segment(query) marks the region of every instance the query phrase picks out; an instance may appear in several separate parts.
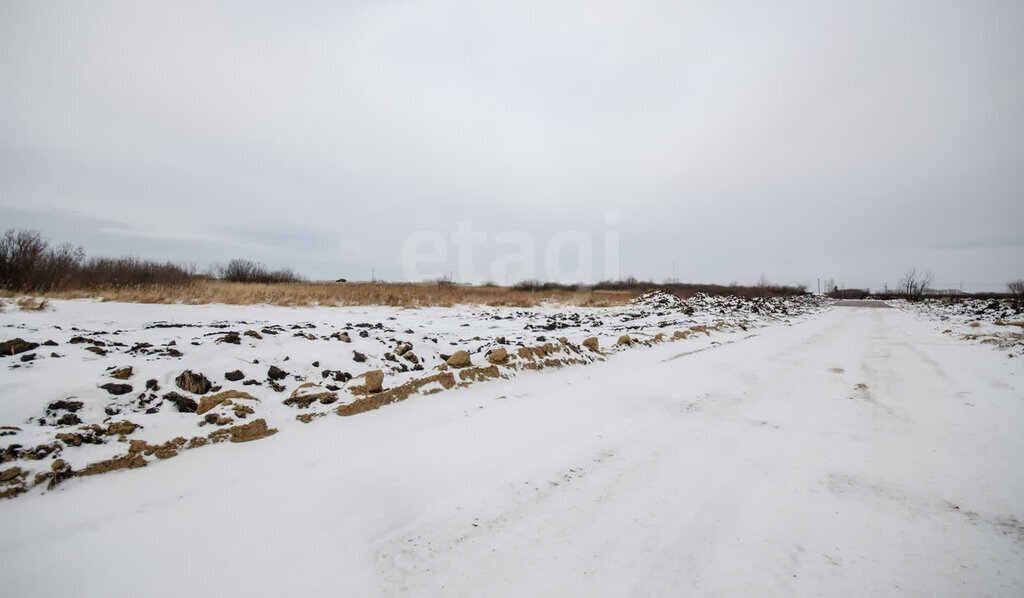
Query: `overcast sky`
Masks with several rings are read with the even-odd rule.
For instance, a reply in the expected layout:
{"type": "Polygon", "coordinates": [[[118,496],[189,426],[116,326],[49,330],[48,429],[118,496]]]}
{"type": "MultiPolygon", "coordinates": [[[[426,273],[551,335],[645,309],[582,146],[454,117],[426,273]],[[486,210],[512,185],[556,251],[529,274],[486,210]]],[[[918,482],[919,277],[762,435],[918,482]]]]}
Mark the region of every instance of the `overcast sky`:
{"type": "Polygon", "coordinates": [[[621,274],[645,279],[751,283],[760,278],[815,286],[817,278],[833,277],[847,286],[892,286],[909,267],[931,268],[939,285],[1000,285],[1024,272],[1024,1],[912,2],[442,2],[49,2],[0,0],[0,221],[2,228],[32,226],[54,240],[79,243],[92,255],[127,254],[203,264],[241,256],[295,269],[312,278],[403,278],[402,248],[417,230],[444,241],[445,260],[418,268],[423,277],[452,271],[455,278],[494,279],[494,264],[509,255],[498,234],[521,231],[535,244],[537,278],[582,277],[572,243],[563,246],[561,271],[545,267],[545,253],[573,230],[592,242],[591,280],[604,277],[609,237],[617,240],[621,274]],[[486,235],[473,249],[472,271],[460,270],[452,235],[461,222],[486,235]]]}

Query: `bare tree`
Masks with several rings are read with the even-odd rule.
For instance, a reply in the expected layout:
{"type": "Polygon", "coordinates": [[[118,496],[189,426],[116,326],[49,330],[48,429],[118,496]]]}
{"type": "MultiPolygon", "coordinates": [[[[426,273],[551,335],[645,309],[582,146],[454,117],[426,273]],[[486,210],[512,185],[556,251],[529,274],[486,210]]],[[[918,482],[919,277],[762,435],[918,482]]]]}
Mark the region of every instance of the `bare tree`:
{"type": "Polygon", "coordinates": [[[72,275],[84,256],[84,251],[69,244],[51,247],[38,231],[10,229],[0,239],[0,287],[10,290],[31,292],[55,289],[72,275]]]}
{"type": "Polygon", "coordinates": [[[899,284],[899,288],[902,293],[910,297],[918,297],[922,296],[932,282],[932,273],[929,271],[918,272],[916,268],[913,268],[905,273],[899,284]]]}
{"type": "Polygon", "coordinates": [[[1024,299],[1024,279],[1019,279],[1007,283],[1007,287],[1010,293],[1018,300],[1024,299]]]}

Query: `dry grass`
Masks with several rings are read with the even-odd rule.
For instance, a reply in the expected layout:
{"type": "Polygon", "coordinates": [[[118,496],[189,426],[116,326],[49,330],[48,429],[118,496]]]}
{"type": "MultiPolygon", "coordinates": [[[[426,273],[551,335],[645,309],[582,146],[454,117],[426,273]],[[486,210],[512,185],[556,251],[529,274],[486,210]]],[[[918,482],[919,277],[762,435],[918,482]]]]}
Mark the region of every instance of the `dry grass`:
{"type": "Polygon", "coordinates": [[[47,301],[44,299],[39,299],[31,297],[27,297],[16,300],[16,303],[21,311],[43,311],[47,309],[48,305],[47,301]]]}
{"type": "Polygon", "coordinates": [[[495,286],[467,286],[431,283],[345,283],[311,282],[264,284],[204,280],[185,285],[148,285],[124,288],[53,291],[41,294],[48,299],[100,298],[105,301],[135,302],[140,303],[231,304],[235,305],[266,304],[286,306],[313,306],[380,305],[406,307],[447,306],[462,304],[529,307],[547,302],[570,305],[601,307],[621,305],[641,294],[641,290],[617,291],[519,290],[495,286]]]}

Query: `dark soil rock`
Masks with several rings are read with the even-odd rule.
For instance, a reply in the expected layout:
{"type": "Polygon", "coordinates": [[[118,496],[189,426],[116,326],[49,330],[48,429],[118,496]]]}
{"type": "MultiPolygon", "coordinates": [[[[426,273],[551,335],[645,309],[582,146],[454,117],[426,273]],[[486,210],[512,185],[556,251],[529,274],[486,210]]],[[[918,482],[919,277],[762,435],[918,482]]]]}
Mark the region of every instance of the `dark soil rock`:
{"type": "Polygon", "coordinates": [[[133,391],[132,386],[128,384],[118,383],[108,383],[99,387],[116,396],[126,394],[133,391]]]}
{"type": "Polygon", "coordinates": [[[73,413],[67,413],[56,421],[56,425],[77,425],[82,423],[82,420],[78,416],[73,413]]]}
{"type": "Polygon", "coordinates": [[[365,362],[367,358],[366,357],[365,355],[357,351],[353,351],[353,360],[356,362],[360,363],[365,362]]]}
{"type": "Polygon", "coordinates": [[[195,413],[199,404],[194,399],[179,394],[172,391],[167,393],[163,397],[163,399],[174,404],[179,412],[190,413],[195,413]]]}
{"type": "Polygon", "coordinates": [[[225,379],[233,382],[241,380],[245,377],[243,372],[240,370],[233,370],[235,371],[226,372],[224,375],[225,379]]]}
{"type": "Polygon", "coordinates": [[[51,339],[52,340],[48,340],[41,344],[44,346],[56,346],[59,344],[57,343],[51,339]]]}
{"type": "Polygon", "coordinates": [[[329,378],[329,377],[338,382],[344,383],[352,379],[352,375],[350,373],[337,370],[324,369],[321,373],[323,378],[329,378]]]}
{"type": "Polygon", "coordinates": [[[157,391],[160,389],[157,379],[148,379],[145,385],[146,389],[153,391],[157,391]]]}
{"type": "Polygon", "coordinates": [[[221,343],[240,344],[241,340],[239,333],[234,331],[231,331],[218,338],[216,342],[221,343]]]}
{"type": "Polygon", "coordinates": [[[280,380],[285,378],[289,373],[281,369],[276,366],[271,366],[268,370],[267,377],[271,380],[280,380]]]}
{"type": "Polygon", "coordinates": [[[0,343],[0,355],[5,356],[9,356],[29,351],[39,347],[38,343],[27,342],[20,338],[17,338],[0,343]]]}
{"type": "Polygon", "coordinates": [[[212,385],[208,379],[201,373],[195,373],[190,370],[186,370],[175,379],[176,385],[183,390],[196,394],[204,394],[210,391],[212,385]]]}
{"type": "Polygon", "coordinates": [[[29,362],[34,361],[37,357],[38,356],[34,353],[30,353],[23,355],[20,359],[21,362],[29,362]]]}
{"type": "Polygon", "coordinates": [[[104,356],[107,355],[107,351],[97,346],[90,346],[85,348],[86,350],[94,353],[100,356],[104,356]]]}
{"type": "Polygon", "coordinates": [[[80,344],[85,343],[90,344],[94,346],[101,347],[106,346],[105,342],[90,338],[82,336],[76,336],[69,340],[69,344],[80,344]]]}

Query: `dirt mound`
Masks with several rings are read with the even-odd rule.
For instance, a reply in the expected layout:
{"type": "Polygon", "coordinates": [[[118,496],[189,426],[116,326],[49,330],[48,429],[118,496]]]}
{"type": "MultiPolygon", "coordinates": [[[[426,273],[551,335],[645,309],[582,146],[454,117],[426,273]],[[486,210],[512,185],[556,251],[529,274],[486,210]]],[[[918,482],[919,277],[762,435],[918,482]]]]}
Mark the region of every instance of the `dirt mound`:
{"type": "Polygon", "coordinates": [[[230,441],[236,443],[243,442],[247,442],[267,437],[277,433],[278,429],[268,429],[265,419],[260,418],[249,423],[221,429],[210,434],[210,439],[216,442],[222,441],[229,437],[230,441]]]}
{"type": "Polygon", "coordinates": [[[469,353],[464,350],[457,351],[446,360],[447,365],[454,367],[465,367],[471,365],[471,361],[469,353]]]}
{"type": "Polygon", "coordinates": [[[588,349],[594,352],[599,352],[600,349],[598,337],[589,337],[583,341],[582,345],[588,349]]]}
{"type": "Polygon", "coordinates": [[[377,393],[381,392],[384,378],[384,373],[380,370],[372,370],[367,372],[363,375],[365,382],[362,390],[367,393],[377,393]]]}
{"type": "Polygon", "coordinates": [[[129,366],[121,368],[112,371],[109,375],[110,377],[121,380],[126,380],[133,375],[133,366],[129,366]]]}
{"type": "Polygon", "coordinates": [[[142,467],[146,466],[147,462],[141,454],[136,453],[121,456],[91,464],[74,474],[78,476],[87,476],[105,473],[122,469],[129,469],[142,467]]]}
{"type": "Polygon", "coordinates": [[[675,295],[661,291],[652,291],[634,299],[630,303],[634,305],[661,310],[683,310],[686,306],[686,302],[675,295]]]}
{"type": "Polygon", "coordinates": [[[107,383],[100,386],[99,388],[106,390],[110,394],[115,396],[122,395],[132,392],[133,388],[131,385],[122,383],[107,383]]]}
{"type": "Polygon", "coordinates": [[[337,401],[337,395],[312,382],[308,382],[299,386],[293,391],[288,399],[284,400],[284,404],[290,406],[295,406],[299,408],[307,408],[313,403],[318,401],[322,404],[330,404],[337,401]]]}
{"type": "Polygon", "coordinates": [[[195,373],[190,370],[186,370],[179,375],[175,380],[177,386],[183,390],[196,394],[204,394],[210,390],[212,385],[208,379],[201,373],[195,373]]]}
{"type": "Polygon", "coordinates": [[[379,408],[384,405],[403,400],[427,385],[434,383],[440,384],[444,389],[449,389],[455,386],[456,382],[453,374],[449,372],[445,372],[410,381],[400,386],[368,396],[348,404],[339,406],[336,410],[337,415],[348,416],[379,408]]]}
{"type": "Polygon", "coordinates": [[[233,399],[258,400],[250,394],[240,391],[231,389],[216,394],[201,398],[198,406],[195,412],[199,415],[203,414],[218,406],[228,400],[233,399]]]}
{"type": "Polygon", "coordinates": [[[27,342],[20,338],[16,338],[0,343],[0,356],[14,355],[20,353],[32,350],[38,347],[38,343],[27,342]]]}
{"type": "Polygon", "coordinates": [[[109,424],[106,430],[106,435],[128,435],[133,433],[137,429],[142,426],[126,420],[119,422],[114,422],[109,424]]]}
{"type": "Polygon", "coordinates": [[[497,365],[492,365],[488,367],[478,367],[462,369],[459,373],[459,379],[465,382],[477,382],[500,377],[500,373],[497,365]]]}
{"type": "Polygon", "coordinates": [[[487,356],[488,361],[493,364],[504,364],[508,359],[508,353],[506,349],[502,347],[494,350],[487,356]]]}
{"type": "Polygon", "coordinates": [[[179,412],[190,413],[195,413],[198,406],[197,402],[193,399],[179,394],[172,391],[167,393],[163,397],[163,399],[174,404],[179,412]]]}

